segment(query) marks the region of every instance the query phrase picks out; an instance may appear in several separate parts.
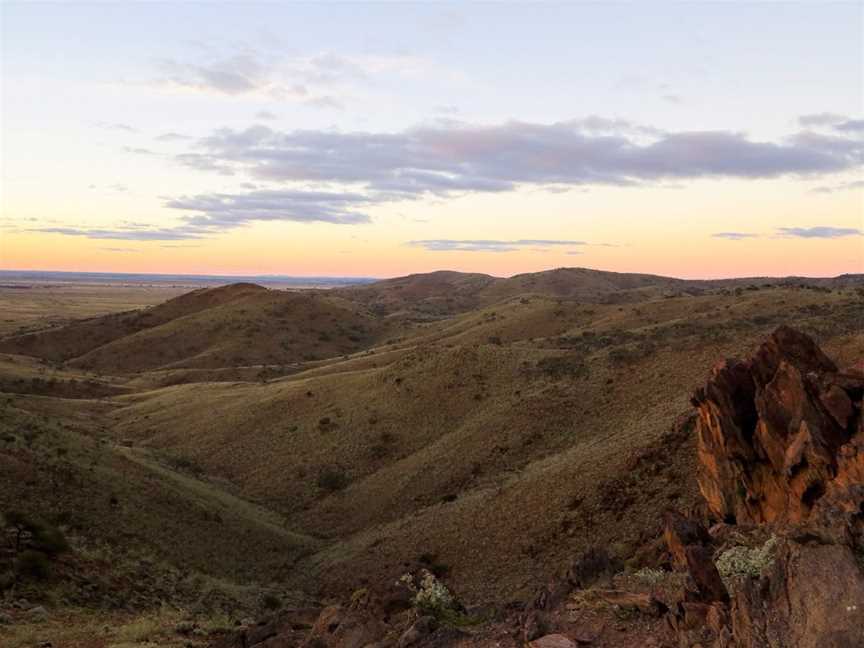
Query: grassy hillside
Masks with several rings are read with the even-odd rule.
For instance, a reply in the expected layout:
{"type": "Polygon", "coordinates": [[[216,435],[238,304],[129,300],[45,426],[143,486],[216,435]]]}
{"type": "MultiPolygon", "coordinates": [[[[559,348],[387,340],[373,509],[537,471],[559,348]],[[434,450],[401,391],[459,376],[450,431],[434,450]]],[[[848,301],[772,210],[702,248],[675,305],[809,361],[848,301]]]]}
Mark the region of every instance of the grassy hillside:
{"type": "MultiPolygon", "coordinates": [[[[606,500],[609,483],[626,476],[631,457],[660,440],[687,405],[689,394],[717,359],[751,349],[778,324],[789,321],[813,333],[847,362],[863,349],[859,326],[864,310],[857,293],[772,288],[741,293],[655,299],[625,306],[574,303],[530,295],[418,329],[401,343],[262,384],[189,384],[118,398],[111,425],[115,437],[179,458],[231,483],[242,495],[283,513],[297,530],[323,538],[333,546],[305,561],[302,578],[348,587],[362,564],[364,578],[381,578],[382,564],[397,572],[403,559],[434,553],[451,568],[456,585],[480,598],[516,592],[536,569],[565,563],[568,555],[594,537],[634,547],[666,505],[695,495],[694,485],[670,475],[654,482],[630,527],[606,500]],[[488,564],[477,556],[492,555],[507,569],[491,584],[488,564]]],[[[683,446],[669,452],[671,465],[693,454],[683,446]]],[[[621,495],[629,508],[637,506],[638,493],[621,495]]]]}
{"type": "Polygon", "coordinates": [[[356,305],[324,294],[268,290],[251,284],[236,284],[222,288],[198,290],[149,309],[100,317],[44,332],[12,337],[0,341],[0,350],[64,363],[71,368],[109,374],[123,374],[160,369],[188,368],[207,369],[254,365],[279,365],[340,356],[369,346],[381,332],[380,324],[356,305]]]}
{"type": "MultiPolygon", "coordinates": [[[[438,273],[349,290],[288,292],[241,284],[191,293],[150,308],[89,319],[23,336],[0,338],[0,512],[20,508],[65,532],[73,549],[53,562],[48,580],[18,579],[14,591],[56,609],[152,614],[165,603],[198,614],[260,612],[266,601],[295,599],[299,590],[319,598],[347,595],[363,583],[390,583],[412,564],[432,565],[467,602],[501,602],[526,597],[546,575],[563,569],[580,549],[598,542],[638,567],[638,549],[657,534],[662,510],[696,505],[691,431],[675,422],[688,408],[689,395],[719,358],[749,353],[779,324],[792,324],[811,334],[842,366],[864,357],[864,300],[855,279],[820,285],[773,281],[698,284],[654,277],[564,270],[499,280],[481,275],[438,273]]],[[[0,551],[0,577],[15,577],[17,557],[0,551]]]]}

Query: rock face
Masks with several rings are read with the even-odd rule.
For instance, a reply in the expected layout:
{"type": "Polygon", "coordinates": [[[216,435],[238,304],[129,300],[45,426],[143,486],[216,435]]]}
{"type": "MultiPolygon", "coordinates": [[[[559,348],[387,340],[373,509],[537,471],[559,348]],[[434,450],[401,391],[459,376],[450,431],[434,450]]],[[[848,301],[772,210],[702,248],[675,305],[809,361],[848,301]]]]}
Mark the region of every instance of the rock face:
{"type": "Polygon", "coordinates": [[[861,364],[841,372],[806,335],[785,327],[778,329],[749,361],[726,361],[715,367],[706,386],[692,397],[698,413],[699,484],[713,518],[723,521],[708,532],[697,522],[671,513],[666,519],[665,539],[675,565],[687,574],[692,587],[669,618],[681,645],[720,648],[859,648],[864,645],[864,419],[862,415],[864,372],[861,364]],[[718,587],[718,563],[731,570],[718,587]],[[722,559],[733,551],[738,562],[722,559]]]}
{"type": "Polygon", "coordinates": [[[808,518],[819,500],[831,490],[833,498],[841,498],[850,487],[861,483],[864,461],[861,455],[862,439],[861,400],[864,389],[864,373],[855,368],[842,373],[808,336],[787,327],[779,328],[749,361],[728,360],[715,367],[706,386],[695,393],[692,400],[699,414],[697,425],[700,488],[713,515],[728,523],[798,522],[808,518]]]}

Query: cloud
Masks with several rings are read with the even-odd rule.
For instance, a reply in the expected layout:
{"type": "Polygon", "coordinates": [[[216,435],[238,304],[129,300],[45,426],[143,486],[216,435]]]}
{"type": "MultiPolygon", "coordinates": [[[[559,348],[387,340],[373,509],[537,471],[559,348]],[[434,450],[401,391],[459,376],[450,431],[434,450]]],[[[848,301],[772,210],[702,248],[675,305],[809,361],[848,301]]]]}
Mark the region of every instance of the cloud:
{"type": "Polygon", "coordinates": [[[284,88],[275,88],[270,78],[268,66],[253,52],[243,52],[219,59],[198,64],[169,59],[160,60],[159,67],[165,76],[164,80],[176,86],[230,95],[236,95],[261,90],[277,91],[284,92],[284,88]]]}
{"type": "Polygon", "coordinates": [[[830,186],[820,186],[812,189],[811,191],[817,193],[831,193],[843,191],[864,189],[864,180],[857,180],[830,186]]]}
{"type": "Polygon", "coordinates": [[[799,117],[798,121],[801,126],[808,127],[831,126],[835,124],[847,120],[845,116],[835,113],[822,112],[824,113],[818,113],[803,115],[799,117]]]}
{"type": "Polygon", "coordinates": [[[498,240],[481,239],[477,240],[433,239],[431,240],[416,240],[407,242],[406,245],[413,247],[419,247],[429,251],[507,252],[514,251],[526,248],[543,248],[555,246],[563,246],[586,245],[585,241],[536,239],[498,240]]]}
{"type": "Polygon", "coordinates": [[[454,115],[459,113],[460,109],[455,105],[448,104],[446,105],[438,105],[433,108],[433,112],[440,115],[454,115]]]}
{"type": "Polygon", "coordinates": [[[269,111],[263,110],[256,113],[256,118],[263,120],[274,120],[278,119],[278,115],[269,111]]]}
{"type": "Polygon", "coordinates": [[[851,118],[847,116],[835,113],[818,113],[801,116],[798,123],[805,127],[829,127],[834,130],[844,133],[851,133],[864,132],[864,119],[858,118],[851,118]]]}
{"type": "Polygon", "coordinates": [[[76,236],[99,240],[132,240],[149,241],[197,239],[211,233],[204,229],[189,227],[180,226],[176,227],[146,229],[134,228],[82,228],[60,227],[40,228],[29,230],[35,232],[59,234],[67,236],[76,236]]]}
{"type": "Polygon", "coordinates": [[[158,141],[168,142],[175,141],[180,141],[192,139],[191,136],[185,135],[179,133],[173,132],[169,132],[158,136],[155,139],[158,141]]]}
{"type": "Polygon", "coordinates": [[[719,232],[711,235],[712,237],[717,238],[736,241],[751,238],[758,238],[760,235],[752,233],[736,232],[719,232]]]}
{"type": "Polygon", "coordinates": [[[243,194],[220,193],[183,196],[167,200],[165,204],[167,208],[190,213],[181,217],[179,224],[166,227],[156,227],[148,223],[122,222],[113,228],[84,228],[58,227],[42,228],[35,231],[96,239],[159,241],[201,239],[256,222],[319,222],[341,225],[365,224],[370,222],[369,215],[357,209],[361,206],[374,204],[374,199],[357,193],[302,190],[258,190],[243,194]]]}
{"type": "MultiPolygon", "coordinates": [[[[384,203],[434,198],[445,199],[468,193],[508,192],[526,186],[542,189],[562,190],[600,185],[625,186],[658,186],[705,178],[759,179],[786,176],[818,176],[858,168],[864,161],[864,142],[840,135],[802,131],[777,142],[752,140],[742,133],[723,131],[670,132],[620,119],[592,116],[547,125],[513,121],[487,127],[450,120],[387,133],[309,130],[282,132],[261,124],[242,130],[224,128],[194,142],[190,151],[174,157],[178,163],[200,170],[247,177],[243,184],[248,193],[216,193],[170,199],[167,207],[198,213],[184,221],[213,233],[255,221],[288,221],[356,224],[369,222],[368,209],[384,203]],[[286,188],[268,191],[256,189],[255,181],[282,182],[286,188]]],[[[721,238],[733,238],[736,233],[719,233],[721,238]]]]}
{"type": "Polygon", "coordinates": [[[281,101],[291,101],[317,108],[343,108],[343,97],[354,84],[368,82],[374,75],[409,76],[424,69],[428,64],[421,59],[405,56],[342,56],[327,52],[310,55],[287,56],[277,51],[264,51],[251,47],[245,47],[220,56],[209,55],[195,60],[163,59],[157,63],[159,74],[156,84],[163,87],[228,96],[256,95],[281,101]]]}
{"type": "Polygon", "coordinates": [[[114,130],[132,133],[137,133],[138,129],[126,124],[122,123],[96,122],[94,125],[99,128],[107,130],[114,130]]]}
{"type": "Polygon", "coordinates": [[[137,147],[131,147],[125,146],[127,147],[123,147],[123,151],[127,153],[139,155],[155,155],[155,152],[149,149],[137,147]]]}
{"type": "Polygon", "coordinates": [[[835,130],[847,132],[864,132],[864,119],[849,119],[834,126],[835,130]]]}
{"type": "Polygon", "coordinates": [[[101,247],[100,250],[102,251],[118,253],[141,253],[142,250],[132,248],[112,247],[101,247]]]}
{"type": "Polygon", "coordinates": [[[665,94],[660,97],[668,103],[679,104],[683,103],[683,99],[680,95],[674,94],[665,94]]]}
{"type": "MultiPolygon", "coordinates": [[[[513,121],[494,125],[478,125],[453,120],[439,121],[396,132],[314,130],[280,131],[261,124],[242,130],[223,128],[190,143],[190,149],[174,158],[180,164],[200,170],[242,176],[245,193],[207,193],[166,199],[166,207],[185,213],[177,225],[166,227],[95,229],[55,228],[55,232],[75,236],[161,240],[201,238],[260,221],[318,222],[343,225],[370,223],[369,211],[380,204],[432,198],[442,200],[470,193],[509,192],[521,187],[567,189],[595,186],[661,186],[699,179],[735,178],[747,180],[788,176],[813,177],[857,169],[864,163],[864,141],[833,131],[829,133],[802,131],[777,141],[760,141],[733,131],[666,131],[621,119],[591,116],[548,124],[513,121]],[[255,189],[257,181],[283,183],[279,189],[255,189]]],[[[456,242],[443,240],[412,242],[428,249],[495,249],[503,252],[516,247],[558,245],[536,241],[492,241],[456,242]]],[[[343,73],[339,63],[319,61],[316,65],[343,73]]],[[[126,148],[130,153],[153,154],[147,149],[126,148]]],[[[721,238],[733,238],[737,233],[720,233],[721,238]]]]}
{"type": "Polygon", "coordinates": [[[228,229],[256,221],[324,222],[334,224],[360,224],[370,222],[369,216],[356,210],[359,206],[376,202],[371,198],[358,193],[297,190],[258,190],[243,194],[218,193],[176,198],[168,201],[165,206],[174,209],[197,212],[196,216],[187,217],[185,223],[212,230],[228,229]]]}
{"type": "Polygon", "coordinates": [[[491,126],[481,126],[458,122],[420,126],[396,133],[346,132],[313,130],[281,132],[259,124],[244,130],[222,129],[196,142],[196,152],[177,157],[179,162],[199,169],[246,174],[258,180],[349,184],[381,197],[412,199],[427,195],[446,197],[455,193],[510,191],[521,185],[591,186],[598,185],[634,186],[706,178],[772,178],[790,175],[820,175],[853,169],[864,163],[864,142],[845,137],[807,132],[797,133],[779,142],[755,141],[740,133],[725,131],[667,132],[621,120],[592,117],[549,124],[512,122],[491,126]]]}
{"type": "Polygon", "coordinates": [[[824,226],[817,226],[808,228],[794,227],[782,227],[777,230],[778,234],[785,237],[814,238],[825,238],[830,239],[851,236],[859,236],[864,235],[861,229],[824,226]]]}

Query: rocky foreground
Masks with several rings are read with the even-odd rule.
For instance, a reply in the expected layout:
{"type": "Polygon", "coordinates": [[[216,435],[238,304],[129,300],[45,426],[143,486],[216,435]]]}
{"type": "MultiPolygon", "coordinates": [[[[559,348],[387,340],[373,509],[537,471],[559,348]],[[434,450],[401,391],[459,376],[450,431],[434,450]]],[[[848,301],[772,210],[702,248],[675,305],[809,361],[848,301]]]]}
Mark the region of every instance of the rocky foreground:
{"type": "Polygon", "coordinates": [[[332,648],[460,646],[530,646],[534,648],[612,647],[751,648],[861,648],[864,644],[864,361],[842,371],[804,334],[781,326],[749,360],[727,360],[714,368],[705,386],[692,396],[694,411],[676,422],[677,430],[698,435],[699,486],[705,501],[700,511],[667,511],[663,535],[630,557],[598,547],[577,558],[568,572],[540,589],[533,601],[515,602],[503,609],[465,608],[432,571],[419,567],[385,590],[360,589],[342,604],[286,610],[217,639],[213,648],[332,648]]]}

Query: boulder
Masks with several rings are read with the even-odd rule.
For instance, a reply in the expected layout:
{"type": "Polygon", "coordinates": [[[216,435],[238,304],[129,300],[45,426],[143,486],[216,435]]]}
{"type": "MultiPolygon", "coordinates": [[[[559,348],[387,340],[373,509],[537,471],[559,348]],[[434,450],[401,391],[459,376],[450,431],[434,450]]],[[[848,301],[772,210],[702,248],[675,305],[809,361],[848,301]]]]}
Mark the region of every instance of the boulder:
{"type": "Polygon", "coordinates": [[[798,648],[859,648],[864,645],[864,575],[851,548],[836,544],[802,544],[786,540],[781,542],[776,560],[761,578],[742,580],[733,592],[730,616],[736,648],[760,648],[764,646],[794,646],[798,648]]]}
{"type": "Polygon", "coordinates": [[[374,616],[363,611],[350,609],[337,605],[324,608],[309,634],[304,645],[309,646],[325,646],[329,648],[361,648],[380,639],[386,632],[386,628],[381,621],[374,616]]]}

